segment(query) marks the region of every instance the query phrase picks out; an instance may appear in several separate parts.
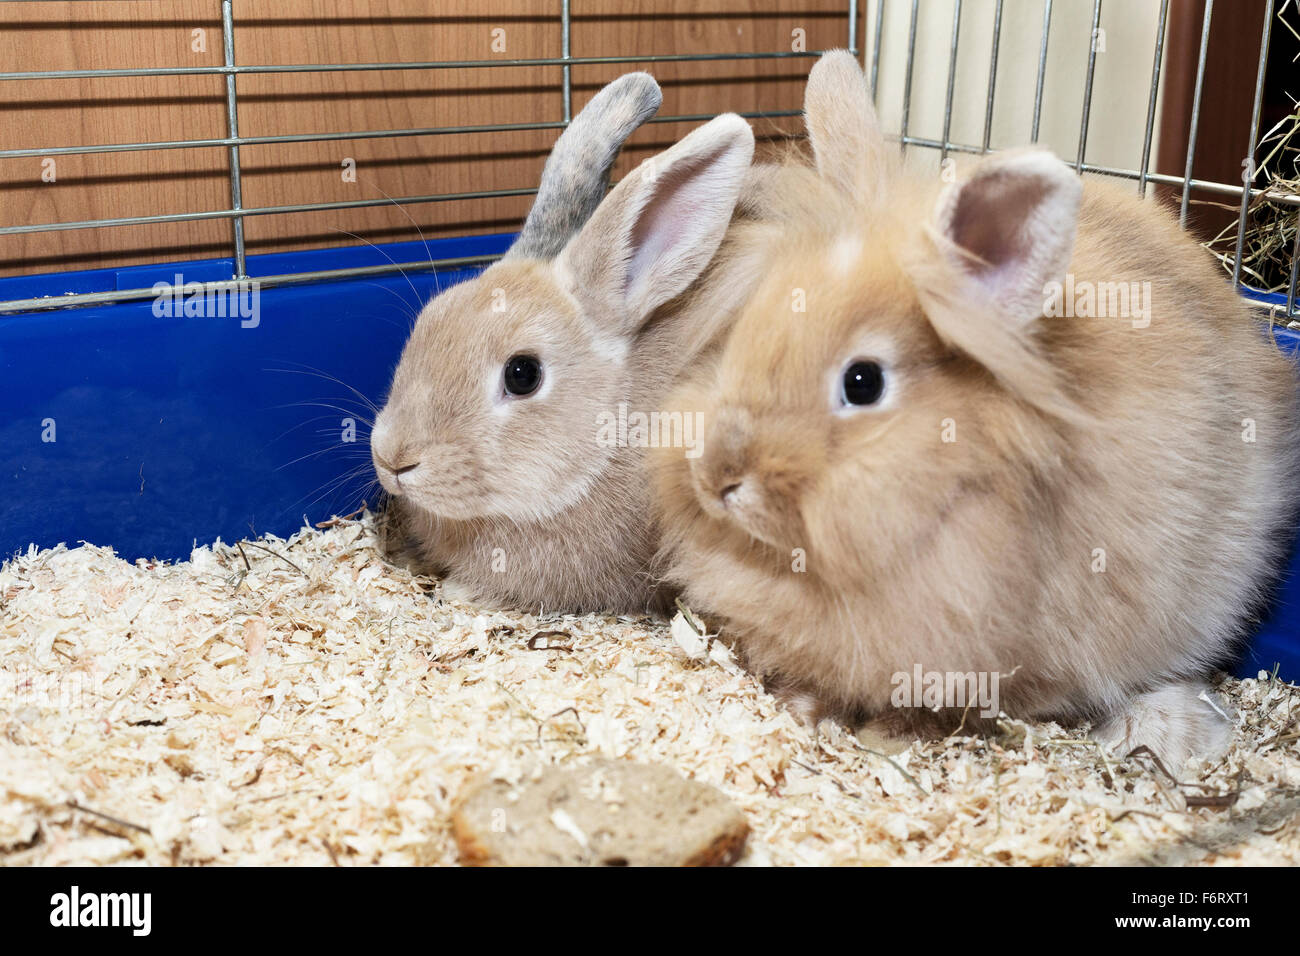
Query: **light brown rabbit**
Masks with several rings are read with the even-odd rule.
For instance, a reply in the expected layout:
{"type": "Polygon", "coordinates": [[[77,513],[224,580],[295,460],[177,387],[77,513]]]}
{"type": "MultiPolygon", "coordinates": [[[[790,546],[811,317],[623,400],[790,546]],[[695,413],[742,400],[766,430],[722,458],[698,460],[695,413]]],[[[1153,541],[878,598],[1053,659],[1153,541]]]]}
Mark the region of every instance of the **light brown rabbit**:
{"type": "MultiPolygon", "coordinates": [[[[729,325],[758,273],[740,222],[728,227],[751,166],[754,136],[743,118],[726,113],[626,175],[558,254],[531,248],[494,265],[473,281],[450,288],[425,306],[408,342],[370,440],[376,470],[392,501],[397,532],[420,566],[445,574],[461,595],[490,604],[553,611],[605,610],[639,612],[663,607],[666,595],[648,569],[656,548],[650,526],[649,486],[641,440],[660,440],[625,427],[635,416],[666,412],[662,400],[678,373],[729,325]]],[[[666,437],[688,446],[690,424],[678,419],[666,437]]]]}
{"type": "Polygon", "coordinates": [[[667,404],[703,411],[704,439],[699,458],[661,449],[652,456],[668,578],[696,609],[715,615],[753,668],[823,713],[878,720],[894,730],[926,733],[980,725],[980,706],[944,697],[923,700],[906,686],[919,673],[943,675],[953,689],[971,690],[970,675],[998,674],[999,709],[1015,717],[1097,721],[1100,738],[1130,748],[1145,744],[1174,764],[1225,743],[1229,724],[1206,691],[1205,677],[1234,651],[1280,562],[1293,521],[1300,438],[1296,373],[1198,246],[1162,208],[1107,184],[1082,181],[1050,153],[1028,150],[989,155],[947,185],[906,176],[889,159],[860,69],[846,52],[818,61],[806,96],[817,171],[807,175],[809,218],[788,233],[716,362],[700,368],[667,404]]]}

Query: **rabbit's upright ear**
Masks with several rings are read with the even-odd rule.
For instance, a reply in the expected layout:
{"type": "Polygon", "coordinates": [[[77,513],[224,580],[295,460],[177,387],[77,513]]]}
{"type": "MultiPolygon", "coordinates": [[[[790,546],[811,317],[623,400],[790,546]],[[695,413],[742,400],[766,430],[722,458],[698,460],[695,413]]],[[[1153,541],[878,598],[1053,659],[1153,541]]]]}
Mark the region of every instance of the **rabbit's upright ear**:
{"type": "Polygon", "coordinates": [[[940,253],[966,297],[993,305],[1013,326],[1021,327],[1042,316],[1048,283],[1063,280],[1072,256],[1082,191],[1080,178],[1048,151],[1028,149],[998,154],[977,164],[965,179],[948,185],[937,202],[934,221],[940,253]]]}
{"type": "Polygon", "coordinates": [[[752,159],[754,140],[748,122],[734,114],[723,114],[690,134],[672,148],[642,163],[616,186],[584,227],[557,258],[555,271],[590,316],[616,332],[632,335],[657,307],[678,295],[703,273],[722,241],[752,159]]]}
{"type": "Polygon", "coordinates": [[[1046,312],[1051,284],[1063,281],[1072,257],[1082,190],[1078,176],[1048,151],[1033,149],[996,154],[976,164],[962,180],[948,185],[940,195],[922,245],[914,251],[908,269],[923,308],[939,336],[983,364],[1006,385],[1047,412],[1078,421],[1080,413],[1063,392],[1059,376],[1037,344],[1033,328],[1046,312]]]}
{"type": "Polygon", "coordinates": [[[645,72],[625,74],[599,90],[560,136],[545,164],[537,196],[517,240],[504,257],[553,259],[588,220],[608,192],[610,170],[625,140],[658,110],[663,96],[654,78],[645,72]]]}
{"type": "Polygon", "coordinates": [[[847,194],[869,200],[882,188],[890,165],[894,162],[893,151],[887,148],[872,101],[868,82],[854,55],[845,50],[833,50],[822,55],[810,71],[805,93],[805,120],[819,173],[826,180],[847,194]]]}

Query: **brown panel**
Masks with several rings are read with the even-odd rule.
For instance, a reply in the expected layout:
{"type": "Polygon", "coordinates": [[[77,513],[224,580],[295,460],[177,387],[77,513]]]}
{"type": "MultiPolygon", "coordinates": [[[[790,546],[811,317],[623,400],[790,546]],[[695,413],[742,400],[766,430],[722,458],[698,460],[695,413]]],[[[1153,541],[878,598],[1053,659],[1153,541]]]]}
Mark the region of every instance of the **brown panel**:
{"type": "MultiPolygon", "coordinates": [[[[433,14],[427,0],[236,0],[236,62],[243,64],[357,62],[554,57],[562,50],[558,0],[440,0],[433,14]],[[492,50],[495,29],[505,29],[506,51],[492,50]]],[[[243,75],[238,79],[240,132],[244,136],[553,121],[562,117],[562,70],[558,67],[504,67],[488,69],[243,75]]],[[[544,130],[252,146],[241,149],[244,207],[533,187],[557,131],[544,130]],[[344,182],[341,163],[355,160],[357,182],[344,182]]],[[[10,148],[220,137],[226,134],[225,81],[221,76],[8,81],[0,98],[0,143],[10,148]]],[[[216,65],[222,61],[220,6],[216,0],[179,0],[166,6],[130,2],[5,4],[0,7],[0,70],[216,65]],[[206,51],[191,51],[194,29],[206,31],[206,51]]],[[[56,183],[43,183],[41,158],[0,160],[0,223],[12,225],[230,208],[227,149],[208,148],[58,157],[56,183]]],[[[847,44],[847,0],[808,0],[777,4],[715,0],[573,0],[573,56],[790,51],[793,30],[803,29],[808,50],[847,44]]],[[[531,198],[505,198],[248,217],[245,230],[250,254],[279,250],[503,231],[518,227],[531,198]]],[[[4,275],[230,255],[231,225],[224,220],[65,231],[0,238],[4,275]]],[[[663,115],[799,109],[809,59],[650,65],[665,89],[663,115]]],[[[655,124],[638,133],[615,175],[680,137],[696,124],[655,124]]],[[[593,65],[572,68],[575,112],[605,82],[635,66],[593,65]]],[[[760,137],[779,139],[802,128],[798,118],[755,121],[760,137]]]]}
{"type": "MultiPolygon", "coordinates": [[[[1243,161],[1249,152],[1248,138],[1265,4],[1265,0],[1219,0],[1213,12],[1193,169],[1194,179],[1235,184],[1241,181],[1243,161]]],[[[1160,126],[1158,172],[1180,176],[1184,173],[1205,0],[1176,0],[1171,4],[1167,53],[1166,82],[1160,126]]],[[[1204,238],[1210,238],[1236,214],[1212,204],[1236,205],[1234,198],[1192,190],[1188,225],[1204,238]]],[[[1176,204],[1181,200],[1181,187],[1158,190],[1163,200],[1176,204]]]]}
{"type": "MultiPolygon", "coordinates": [[[[31,148],[225,136],[223,82],[218,76],[5,81],[0,87],[0,143],[6,148],[31,148]]],[[[0,9],[0,70],[104,69],[131,66],[197,66],[221,62],[219,6],[207,0],[186,0],[166,6],[123,2],[4,4],[0,9]],[[191,52],[192,29],[205,30],[207,52],[191,52]]],[[[42,182],[42,158],[0,159],[0,223],[21,225],[225,208],[229,202],[225,157],[221,150],[174,150],[135,154],[102,154],[54,158],[56,182],[42,182]]],[[[0,240],[0,260],[5,274],[74,269],[168,258],[222,255],[229,245],[230,225],[207,222],[8,236],[0,240]]]]}
{"type": "MultiPolygon", "coordinates": [[[[296,0],[290,3],[255,0],[239,5],[238,60],[248,63],[341,63],[548,57],[559,55],[561,31],[555,3],[542,0],[486,3],[454,0],[440,4],[436,15],[423,0],[400,0],[377,6],[364,1],[296,0]],[[493,53],[494,29],[505,30],[505,53],[493,53]]],[[[240,132],[251,136],[302,133],[536,122],[560,118],[559,67],[250,75],[240,79],[240,132]]],[[[442,194],[532,186],[556,132],[543,130],[498,134],[461,134],[250,147],[243,150],[246,206],[381,199],[387,196],[442,194]],[[344,182],[341,164],[345,158],[356,160],[356,182],[344,182]]],[[[504,231],[515,228],[528,209],[529,197],[316,212],[249,219],[247,229],[250,252],[357,243],[348,233],[376,242],[416,239],[421,230],[426,237],[504,231]]]]}
{"type": "MultiPolygon", "coordinates": [[[[797,3],[724,3],[719,0],[639,0],[584,0],[574,17],[573,55],[694,54],[761,51],[791,51],[795,29],[801,30],[808,51],[848,45],[846,0],[807,0],[797,3]]],[[[792,59],[760,61],[659,63],[649,67],[665,91],[661,115],[800,110],[810,59],[792,59]]],[[[696,124],[653,124],[634,135],[616,170],[617,175],[680,138],[696,124]]],[[[626,67],[590,66],[574,68],[575,104],[587,101],[601,85],[624,71],[626,67]]],[[[778,140],[803,131],[799,117],[753,120],[759,140],[778,140]]]]}

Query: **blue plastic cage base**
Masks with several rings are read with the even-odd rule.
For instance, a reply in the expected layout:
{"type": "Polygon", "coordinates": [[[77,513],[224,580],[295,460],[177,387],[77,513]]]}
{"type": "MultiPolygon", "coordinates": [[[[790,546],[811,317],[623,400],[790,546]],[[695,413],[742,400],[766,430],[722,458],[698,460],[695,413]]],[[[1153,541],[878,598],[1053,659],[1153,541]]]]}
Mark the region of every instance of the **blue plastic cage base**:
{"type": "MultiPolygon", "coordinates": [[[[261,289],[259,322],[248,328],[237,314],[221,318],[158,316],[152,300],[0,316],[0,406],[8,411],[0,425],[7,492],[0,504],[0,556],[67,543],[110,544],[125,559],[182,560],[196,545],[269,533],[287,537],[307,523],[358,509],[371,486],[366,401],[381,401],[416,313],[439,289],[475,274],[476,268],[443,273],[423,272],[261,289]],[[346,418],[355,421],[355,442],[345,442],[346,418]]],[[[254,277],[414,261],[495,255],[508,248],[512,234],[250,257],[247,271],[254,277]]],[[[0,300],[151,287],[157,283],[222,281],[232,274],[231,259],[0,279],[0,300]]],[[[1270,616],[1254,637],[1238,671],[1244,677],[1279,666],[1283,678],[1300,680],[1300,558],[1294,555],[1270,616]]],[[[1300,335],[1279,330],[1279,346],[1300,353],[1300,335]]]]}

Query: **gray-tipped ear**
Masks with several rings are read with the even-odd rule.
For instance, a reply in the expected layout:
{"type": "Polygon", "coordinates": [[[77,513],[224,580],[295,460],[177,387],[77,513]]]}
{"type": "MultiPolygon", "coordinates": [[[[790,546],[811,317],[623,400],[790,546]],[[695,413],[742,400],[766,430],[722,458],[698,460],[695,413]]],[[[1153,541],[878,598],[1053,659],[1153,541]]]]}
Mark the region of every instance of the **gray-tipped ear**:
{"type": "Polygon", "coordinates": [[[887,150],[871,98],[868,82],[855,57],[846,50],[833,50],[822,55],[810,71],[805,94],[805,120],[820,176],[847,194],[868,198],[880,188],[892,159],[892,151],[887,150]]]}
{"type": "Polygon", "coordinates": [[[544,167],[537,196],[519,236],[505,258],[553,259],[590,218],[608,191],[610,169],[627,138],[658,110],[663,97],[657,82],[646,72],[627,73],[602,88],[576,117],[558,139],[544,167]]]}

